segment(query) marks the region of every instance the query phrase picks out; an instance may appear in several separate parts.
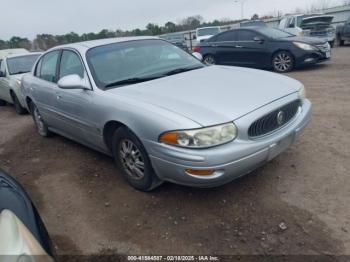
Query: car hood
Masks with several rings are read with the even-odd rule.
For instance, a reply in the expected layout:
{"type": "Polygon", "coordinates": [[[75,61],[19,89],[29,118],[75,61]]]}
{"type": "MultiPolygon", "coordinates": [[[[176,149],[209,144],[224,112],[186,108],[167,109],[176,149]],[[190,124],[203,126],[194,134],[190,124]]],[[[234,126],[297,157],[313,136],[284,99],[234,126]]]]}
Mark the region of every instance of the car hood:
{"type": "Polygon", "coordinates": [[[241,117],[263,106],[297,91],[301,87],[301,83],[297,81],[287,77],[265,71],[235,67],[219,66],[212,66],[138,84],[126,86],[109,90],[107,91],[120,96],[125,96],[134,100],[151,104],[186,117],[203,126],[207,126],[214,125],[231,121],[241,117]]]}
{"type": "Polygon", "coordinates": [[[325,43],[327,42],[319,38],[313,37],[308,37],[296,36],[292,36],[294,37],[283,38],[284,41],[297,42],[301,42],[314,45],[320,45],[325,43]]]}
{"type": "Polygon", "coordinates": [[[330,25],[332,22],[334,17],[333,16],[323,15],[321,16],[315,16],[303,18],[303,19],[300,25],[301,28],[312,26],[321,25],[330,25]]]}

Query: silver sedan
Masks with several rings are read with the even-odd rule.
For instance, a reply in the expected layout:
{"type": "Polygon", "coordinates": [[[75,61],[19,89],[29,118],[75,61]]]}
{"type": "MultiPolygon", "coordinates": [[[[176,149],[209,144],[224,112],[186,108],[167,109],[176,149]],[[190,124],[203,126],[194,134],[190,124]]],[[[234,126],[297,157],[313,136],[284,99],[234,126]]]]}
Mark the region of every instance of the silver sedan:
{"type": "Polygon", "coordinates": [[[298,136],[310,121],[311,103],[306,99],[304,86],[296,80],[277,74],[258,70],[221,66],[206,66],[200,60],[198,54],[191,55],[164,40],[148,37],[109,39],[78,43],[57,47],[46,52],[38,61],[31,72],[22,79],[22,90],[25,96],[27,106],[32,114],[40,136],[49,136],[52,132],[77,141],[85,145],[107,154],[113,156],[123,176],[130,185],[140,190],[147,191],[151,190],[165,181],[196,187],[212,187],[222,185],[250,172],[280,154],[293,144],[298,136]]]}

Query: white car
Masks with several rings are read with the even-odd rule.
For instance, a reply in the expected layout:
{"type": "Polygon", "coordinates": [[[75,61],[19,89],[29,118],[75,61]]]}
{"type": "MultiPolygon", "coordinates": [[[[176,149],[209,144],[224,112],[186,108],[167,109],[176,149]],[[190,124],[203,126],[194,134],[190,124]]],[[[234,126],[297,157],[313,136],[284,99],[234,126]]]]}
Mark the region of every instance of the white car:
{"type": "Polygon", "coordinates": [[[29,53],[10,55],[2,59],[0,63],[0,106],[4,106],[7,103],[14,104],[17,114],[24,114],[26,111],[25,106],[26,108],[25,100],[21,92],[21,82],[22,76],[26,73],[30,72],[35,62],[42,53],[29,53]]]}
{"type": "Polygon", "coordinates": [[[217,34],[221,32],[221,31],[220,27],[216,26],[214,27],[205,27],[196,29],[196,38],[198,42],[199,43],[203,42],[203,41],[208,39],[217,34]]]}
{"type": "Polygon", "coordinates": [[[310,14],[306,15],[300,14],[298,15],[287,15],[281,20],[279,25],[279,29],[298,36],[316,37],[328,42],[333,47],[335,38],[335,28],[331,24],[334,17],[329,15],[317,14],[310,14]]]}

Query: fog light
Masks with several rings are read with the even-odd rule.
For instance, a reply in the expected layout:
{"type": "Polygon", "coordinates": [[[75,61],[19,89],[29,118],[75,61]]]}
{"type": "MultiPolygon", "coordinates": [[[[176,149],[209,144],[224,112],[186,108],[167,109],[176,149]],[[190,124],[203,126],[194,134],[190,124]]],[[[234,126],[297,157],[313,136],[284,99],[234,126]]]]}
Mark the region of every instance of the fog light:
{"type": "Polygon", "coordinates": [[[186,169],[185,172],[191,175],[200,176],[209,176],[213,174],[214,174],[215,170],[211,169],[205,170],[198,170],[190,169],[186,169]]]}

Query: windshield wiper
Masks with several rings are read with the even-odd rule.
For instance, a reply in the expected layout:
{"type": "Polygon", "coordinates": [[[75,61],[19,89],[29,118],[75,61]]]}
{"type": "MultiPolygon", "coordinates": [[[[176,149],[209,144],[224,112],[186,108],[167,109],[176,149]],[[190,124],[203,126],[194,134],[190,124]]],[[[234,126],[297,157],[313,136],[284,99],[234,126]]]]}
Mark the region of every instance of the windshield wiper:
{"type": "Polygon", "coordinates": [[[166,76],[174,75],[177,74],[190,71],[198,69],[203,68],[202,66],[198,66],[194,67],[187,67],[179,68],[169,71],[163,74],[166,76]]]}
{"type": "Polygon", "coordinates": [[[107,88],[111,87],[124,85],[133,84],[139,83],[152,80],[159,78],[160,77],[133,77],[135,78],[130,78],[114,82],[107,84],[103,87],[107,88]]]}

